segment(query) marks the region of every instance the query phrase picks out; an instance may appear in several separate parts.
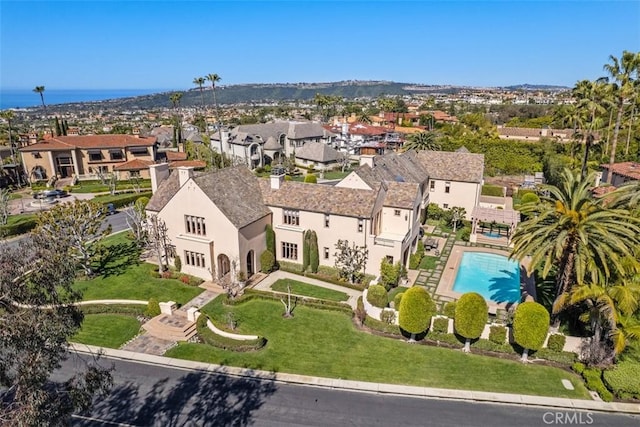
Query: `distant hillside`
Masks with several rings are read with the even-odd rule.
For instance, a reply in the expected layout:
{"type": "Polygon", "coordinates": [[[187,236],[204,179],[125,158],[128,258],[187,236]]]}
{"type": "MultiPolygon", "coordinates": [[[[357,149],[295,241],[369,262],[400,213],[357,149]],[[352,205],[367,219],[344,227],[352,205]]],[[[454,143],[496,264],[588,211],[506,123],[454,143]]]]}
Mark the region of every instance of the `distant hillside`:
{"type": "MultiPolygon", "coordinates": [[[[343,82],[319,83],[252,84],[222,86],[217,88],[216,93],[217,100],[221,104],[241,104],[298,100],[303,101],[311,101],[317,93],[343,97],[348,99],[363,98],[375,98],[385,95],[408,95],[436,93],[448,94],[471,89],[467,87],[424,85],[383,81],[341,81],[343,82]]],[[[106,108],[111,107],[123,109],[148,109],[173,106],[168,97],[174,92],[165,92],[156,94],[87,103],[82,103],[82,107],[106,108]]],[[[183,92],[180,106],[201,106],[201,97],[200,90],[196,87],[183,92]]],[[[208,105],[212,104],[211,87],[203,87],[204,102],[208,105]]],[[[79,104],[68,104],[71,109],[79,104]]],[[[515,87],[513,90],[522,90],[521,86],[515,87]]]]}

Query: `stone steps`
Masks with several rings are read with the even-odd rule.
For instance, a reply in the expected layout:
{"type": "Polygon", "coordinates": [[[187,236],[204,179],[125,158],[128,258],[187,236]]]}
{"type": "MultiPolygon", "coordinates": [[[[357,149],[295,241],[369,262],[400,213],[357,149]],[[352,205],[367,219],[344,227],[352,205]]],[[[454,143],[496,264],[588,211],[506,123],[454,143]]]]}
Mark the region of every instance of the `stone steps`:
{"type": "Polygon", "coordinates": [[[185,314],[176,311],[173,315],[162,314],[152,319],[141,327],[150,335],[164,340],[173,341],[186,341],[193,337],[197,332],[195,322],[188,321],[185,314]]]}

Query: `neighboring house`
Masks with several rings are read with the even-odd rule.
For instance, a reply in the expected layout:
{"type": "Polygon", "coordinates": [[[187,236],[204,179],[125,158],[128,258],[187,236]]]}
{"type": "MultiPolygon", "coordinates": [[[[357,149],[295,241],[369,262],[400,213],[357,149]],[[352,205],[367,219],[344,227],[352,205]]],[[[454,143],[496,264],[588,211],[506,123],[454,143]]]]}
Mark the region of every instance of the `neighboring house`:
{"type": "Polygon", "coordinates": [[[601,167],[603,170],[600,182],[608,182],[609,173],[612,173],[612,180],[610,184],[617,187],[627,182],[640,180],[640,163],[636,162],[623,162],[619,163],[614,163],[610,171],[610,164],[602,164],[601,167]]]}
{"type": "Polygon", "coordinates": [[[230,131],[222,132],[222,141],[220,142],[217,133],[213,134],[211,144],[214,149],[221,150],[231,157],[238,158],[252,169],[256,167],[279,162],[282,156],[290,156],[305,144],[311,142],[320,142],[331,144],[336,135],[325,129],[319,122],[278,121],[270,123],[246,125],[240,125],[230,131]]]}
{"type": "Polygon", "coordinates": [[[49,179],[54,176],[62,178],[71,177],[77,177],[81,179],[93,179],[99,175],[114,172],[138,175],[143,178],[149,178],[148,165],[155,163],[157,152],[156,137],[141,137],[137,135],[107,135],[60,136],[44,140],[20,149],[23,164],[31,180],[38,180],[49,179]]]}
{"type": "Polygon", "coordinates": [[[295,158],[296,164],[306,167],[313,166],[315,170],[324,171],[334,168],[342,156],[333,148],[325,143],[319,142],[311,142],[304,145],[295,152],[295,158]]]}
{"type": "MultiPolygon", "coordinates": [[[[548,138],[555,139],[560,142],[566,142],[571,141],[575,133],[575,131],[571,129],[532,128],[512,127],[497,126],[498,134],[501,139],[510,139],[528,141],[538,141],[543,138],[548,138]]],[[[596,140],[600,137],[596,134],[596,140]]]]}
{"type": "Polygon", "coordinates": [[[176,253],[181,259],[183,272],[208,280],[219,278],[242,271],[248,276],[260,270],[260,254],[266,249],[265,226],[271,223],[271,211],[264,205],[256,177],[244,166],[225,168],[206,173],[194,173],[192,168],[181,167],[170,173],[167,163],[152,166],[152,189],[154,193],[146,208],[148,215],[154,215],[163,220],[168,230],[168,237],[176,253]]]}

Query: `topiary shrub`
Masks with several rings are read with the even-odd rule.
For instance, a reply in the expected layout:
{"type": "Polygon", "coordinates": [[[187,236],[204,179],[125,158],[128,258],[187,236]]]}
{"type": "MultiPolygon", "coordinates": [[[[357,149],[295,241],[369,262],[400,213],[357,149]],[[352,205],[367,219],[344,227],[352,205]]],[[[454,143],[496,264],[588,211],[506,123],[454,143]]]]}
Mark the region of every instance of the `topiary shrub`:
{"type": "Polygon", "coordinates": [[[513,331],[514,341],[524,349],[522,356],[522,361],[526,362],[528,358],[528,350],[539,350],[542,346],[546,338],[549,326],[550,317],[548,311],[539,303],[530,301],[519,304],[515,311],[513,323],[513,331]]]}
{"type": "Polygon", "coordinates": [[[625,361],[620,362],[612,369],[603,372],[603,380],[607,387],[617,396],[623,398],[630,398],[628,397],[640,398],[640,364],[625,360],[625,361]]]}
{"type": "Polygon", "coordinates": [[[285,181],[292,181],[292,177],[289,175],[285,175],[284,180],[285,181]]]}
{"type": "Polygon", "coordinates": [[[302,272],[304,272],[308,269],[309,265],[310,257],[310,230],[306,230],[303,235],[302,259],[302,272]]]}
{"type": "Polygon", "coordinates": [[[602,400],[606,402],[609,402],[613,400],[613,395],[606,387],[602,380],[602,371],[598,369],[594,368],[585,368],[582,374],[586,384],[587,388],[598,393],[602,400]]]}
{"type": "Polygon", "coordinates": [[[316,175],[312,174],[307,174],[304,179],[305,184],[306,183],[310,183],[315,184],[317,183],[317,179],[316,175]]]}
{"type": "Polygon", "coordinates": [[[507,327],[494,325],[490,327],[489,340],[490,341],[496,344],[505,344],[507,336],[507,327]]]}
{"type": "Polygon", "coordinates": [[[180,272],[182,268],[182,264],[181,259],[179,256],[176,256],[174,260],[174,266],[176,270],[176,271],[180,272]]]}
{"type": "Polygon", "coordinates": [[[425,254],[425,251],[424,244],[422,240],[418,240],[415,254],[420,256],[418,257],[422,258],[425,254]]]}
{"type": "Polygon", "coordinates": [[[554,334],[549,336],[547,344],[547,348],[552,351],[557,352],[562,352],[564,348],[564,346],[566,342],[566,338],[564,335],[560,334],[554,334]]]}
{"type": "Polygon", "coordinates": [[[414,286],[405,291],[399,306],[399,325],[401,329],[411,334],[411,341],[415,340],[415,335],[423,332],[427,330],[430,324],[431,317],[435,312],[435,305],[428,293],[425,289],[419,286],[414,286]]]}
{"type": "Polygon", "coordinates": [[[380,268],[380,272],[381,282],[387,290],[398,285],[399,275],[398,266],[392,264],[384,257],[381,262],[380,268]]]}
{"type": "Polygon", "coordinates": [[[372,285],[368,287],[367,297],[367,301],[371,304],[376,307],[383,308],[387,306],[388,302],[388,295],[386,290],[384,286],[380,285],[372,285]]]}
{"type": "Polygon", "coordinates": [[[146,207],[150,199],[149,198],[149,197],[144,196],[139,198],[135,201],[136,208],[137,208],[140,210],[144,210],[146,207]]]}
{"type": "Polygon", "coordinates": [[[438,317],[440,318],[435,318],[433,321],[432,327],[432,331],[436,333],[441,333],[445,334],[448,333],[449,319],[450,318],[446,318],[438,317]]]}
{"type": "Polygon", "coordinates": [[[471,230],[471,228],[465,226],[462,230],[460,234],[460,240],[467,242],[470,240],[471,230]]]}
{"type": "Polygon", "coordinates": [[[445,303],[442,312],[442,314],[448,317],[449,318],[454,318],[455,316],[456,303],[455,301],[452,301],[445,303]]]}
{"type": "Polygon", "coordinates": [[[456,333],[466,339],[464,350],[466,352],[470,352],[470,346],[471,340],[479,338],[483,331],[488,319],[488,307],[484,298],[480,294],[473,292],[463,294],[457,302],[455,309],[454,324],[456,333]]]}
{"type": "Polygon", "coordinates": [[[161,314],[159,303],[157,299],[156,298],[152,298],[148,300],[147,308],[144,314],[148,317],[153,317],[157,316],[161,314]]]}
{"type": "Polygon", "coordinates": [[[403,296],[404,294],[404,292],[400,292],[396,294],[394,298],[394,307],[397,311],[398,310],[403,296]]]}
{"type": "Polygon", "coordinates": [[[260,257],[261,267],[262,272],[267,273],[269,273],[273,271],[275,266],[275,258],[272,252],[267,249],[267,250],[263,251],[260,257]]]}
{"type": "Polygon", "coordinates": [[[409,262],[409,269],[415,270],[418,269],[420,263],[422,259],[417,253],[413,253],[415,254],[410,255],[409,262]]]}
{"type": "Polygon", "coordinates": [[[317,239],[317,235],[315,231],[311,230],[310,234],[309,247],[309,268],[312,273],[317,273],[319,266],[319,252],[317,239]]]}
{"type": "Polygon", "coordinates": [[[522,196],[520,200],[521,204],[529,204],[527,203],[535,204],[539,204],[540,202],[540,198],[534,193],[527,193],[522,196]]]}
{"type": "Polygon", "coordinates": [[[271,225],[267,224],[265,228],[266,244],[266,249],[272,253],[275,257],[276,251],[276,237],[275,232],[272,227],[271,225]]]}

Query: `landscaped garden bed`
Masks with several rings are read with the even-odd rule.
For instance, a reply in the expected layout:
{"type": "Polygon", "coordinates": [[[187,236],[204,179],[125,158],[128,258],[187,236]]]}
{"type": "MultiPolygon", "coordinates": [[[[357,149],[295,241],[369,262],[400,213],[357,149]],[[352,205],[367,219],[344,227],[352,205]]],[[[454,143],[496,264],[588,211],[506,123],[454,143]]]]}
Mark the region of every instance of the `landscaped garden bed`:
{"type": "Polygon", "coordinates": [[[278,292],[288,292],[289,286],[292,294],[327,300],[334,301],[347,301],[349,296],[346,293],[321,287],[295,280],[289,279],[279,279],[271,285],[271,289],[278,292]]]}

